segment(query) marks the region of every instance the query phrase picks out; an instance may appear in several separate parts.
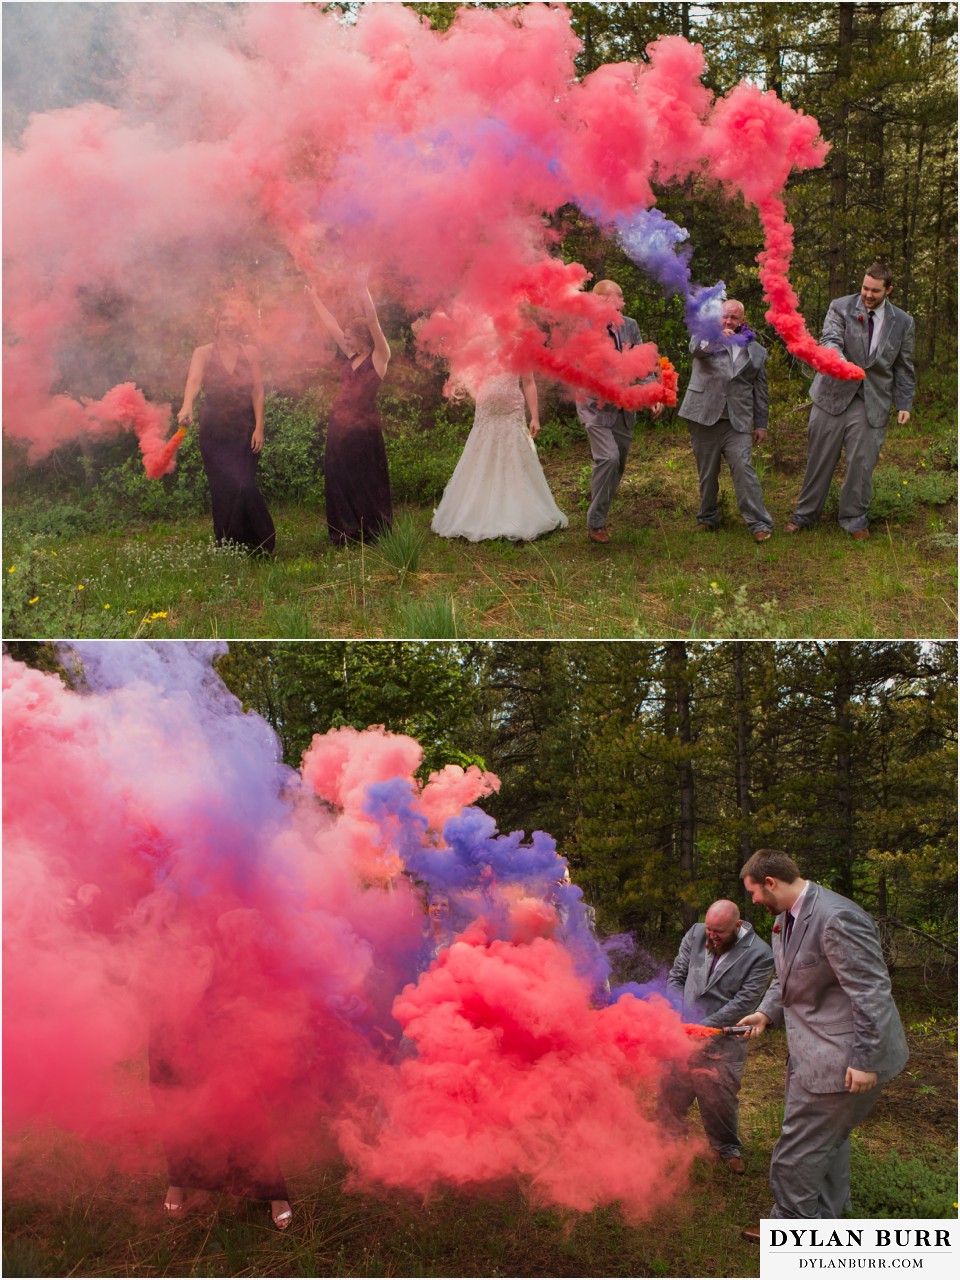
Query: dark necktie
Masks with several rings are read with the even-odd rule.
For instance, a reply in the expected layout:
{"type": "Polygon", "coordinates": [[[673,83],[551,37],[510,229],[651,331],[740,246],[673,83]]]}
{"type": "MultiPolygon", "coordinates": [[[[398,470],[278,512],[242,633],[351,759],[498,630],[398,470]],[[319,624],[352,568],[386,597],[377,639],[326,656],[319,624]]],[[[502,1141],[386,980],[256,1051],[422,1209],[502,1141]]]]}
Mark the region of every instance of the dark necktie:
{"type": "Polygon", "coordinates": [[[622,342],[618,330],[612,325],[608,325],[608,331],[613,340],[618,351],[622,351],[622,342]]]}
{"type": "Polygon", "coordinates": [[[785,950],[790,940],[794,919],[792,912],[787,911],[784,929],[784,948],[785,950]]]}
{"type": "Polygon", "coordinates": [[[872,349],[874,333],[875,316],[873,310],[868,311],[868,355],[872,349]]]}

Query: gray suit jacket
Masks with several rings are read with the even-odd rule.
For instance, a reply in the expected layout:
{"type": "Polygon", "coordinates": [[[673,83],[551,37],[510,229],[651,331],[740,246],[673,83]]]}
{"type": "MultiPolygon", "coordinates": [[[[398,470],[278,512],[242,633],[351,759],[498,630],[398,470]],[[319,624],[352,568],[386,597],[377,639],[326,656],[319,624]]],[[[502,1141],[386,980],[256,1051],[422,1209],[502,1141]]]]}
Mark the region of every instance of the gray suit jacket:
{"type": "MultiPolygon", "coordinates": [[[[607,403],[602,403],[592,396],[576,402],[576,410],[581,423],[585,427],[613,427],[621,410],[618,405],[607,403]]],[[[617,330],[620,339],[621,349],[625,350],[641,344],[642,340],[637,323],[633,318],[624,316],[617,330]]],[[[624,411],[624,417],[627,427],[633,428],[636,418],[636,411],[624,411]]]]}
{"type": "Polygon", "coordinates": [[[867,354],[868,330],[866,312],[859,293],[834,300],[830,305],[824,323],[820,344],[840,351],[844,357],[867,372],[863,383],[817,374],[813,381],[810,394],[814,403],[831,414],[839,415],[846,409],[862,385],[868,422],[873,427],[885,427],[892,405],[898,410],[911,411],[915,387],[913,360],[915,329],[913,317],[886,301],[887,312],[879,344],[871,354],[867,354]]]}
{"type": "Polygon", "coordinates": [[[898,1074],[908,1061],[908,1050],[900,1018],[892,997],[888,971],[882,955],[877,927],[869,914],[851,900],[810,881],[788,944],[784,949],[786,912],[777,917],[772,944],[777,974],[759,1008],[776,1026],[785,1023],[790,1064],[803,1088],[814,1093],[844,1092],[846,1067],[877,1072],[880,1084],[898,1074]]]}
{"type": "MultiPolygon", "coordinates": [[[[685,935],[667,981],[667,990],[680,1004],[683,1021],[715,1027],[735,1025],[741,1018],[755,1010],[768,985],[774,966],[771,948],[758,937],[750,925],[744,924],[745,934],[724,957],[723,964],[710,975],[709,971],[713,957],[706,947],[705,925],[695,924],[685,935]]],[[[716,1037],[703,1041],[706,1053],[721,1052],[730,1058],[746,1060],[747,1041],[738,1037],[716,1037]]]]}
{"type": "Polygon", "coordinates": [[[730,376],[729,344],[721,341],[703,343],[694,337],[689,344],[694,360],[690,382],[679,411],[681,418],[704,425],[714,425],[725,412],[735,430],[745,433],[768,428],[769,404],[766,368],[767,352],[758,342],[751,342],[747,348],[748,358],[734,376],[730,376]]]}

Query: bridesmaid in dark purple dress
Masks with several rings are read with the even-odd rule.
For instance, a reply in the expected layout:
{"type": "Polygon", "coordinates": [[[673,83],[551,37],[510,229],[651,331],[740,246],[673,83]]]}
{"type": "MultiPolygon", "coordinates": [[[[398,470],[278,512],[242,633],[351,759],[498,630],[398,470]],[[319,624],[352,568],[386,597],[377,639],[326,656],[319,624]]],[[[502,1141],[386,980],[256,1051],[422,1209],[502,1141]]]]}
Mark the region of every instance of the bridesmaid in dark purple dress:
{"type": "Polygon", "coordinates": [[[392,504],[386,452],[376,400],[391,354],[368,289],[363,290],[364,317],[348,321],[343,330],[311,286],[307,288],[325,329],[334,339],[343,356],[340,390],[329,415],[324,460],[326,516],[330,540],[339,547],[349,542],[373,541],[392,526],[392,504]]]}
{"type": "Polygon", "coordinates": [[[217,318],[214,342],[194,350],[178,422],[186,427],[192,421],[194,401],[202,387],[204,396],[200,417],[200,450],[211,494],[214,532],[218,546],[227,540],[244,546],[254,554],[269,554],[275,550],[275,528],[255,478],[264,441],[264,387],[258,348],[240,343],[244,316],[240,307],[229,303],[217,318]]]}

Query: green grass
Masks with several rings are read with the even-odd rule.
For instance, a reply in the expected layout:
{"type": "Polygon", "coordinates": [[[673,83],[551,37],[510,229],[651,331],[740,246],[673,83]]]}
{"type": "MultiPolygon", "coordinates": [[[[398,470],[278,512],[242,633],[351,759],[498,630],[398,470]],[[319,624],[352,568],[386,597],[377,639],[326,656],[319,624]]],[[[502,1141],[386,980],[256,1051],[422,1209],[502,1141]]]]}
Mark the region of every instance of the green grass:
{"type": "Polygon", "coordinates": [[[639,428],[624,481],[611,512],[611,543],[600,548],[584,536],[589,454],[582,438],[544,452],[545,470],[570,527],[530,544],[439,540],[429,529],[433,504],[401,507],[394,532],[379,545],[335,550],[326,539],[322,510],[274,504],[279,553],[266,562],[214,548],[206,516],[131,521],[108,530],[83,528],[82,504],[66,497],[52,502],[6,489],[4,541],[4,633],[8,638],[96,636],[225,637],[529,637],[640,638],[679,634],[694,637],[922,637],[956,635],[956,478],[924,436],[891,432],[876,477],[878,514],[868,543],[856,544],[835,525],[835,497],[817,528],[789,537],[779,531],[790,514],[802,474],[803,442],[797,428],[757,454],[765,470],[765,497],[779,529],[767,544],[755,545],[739,519],[728,482],[722,492],[723,527],[713,535],[696,527],[696,473],[683,428],[639,428]]]}
{"type": "MultiPolygon", "coordinates": [[[[739,1239],[740,1226],[754,1224],[769,1211],[768,1163],[782,1120],[783,1036],[771,1037],[766,1051],[750,1055],[741,1096],[741,1136],[749,1173],[738,1179],[720,1165],[696,1162],[690,1184],[671,1206],[643,1222],[627,1222],[615,1204],[581,1215],[537,1204],[513,1182],[468,1193],[449,1189],[426,1202],[393,1190],[377,1194],[352,1189],[341,1166],[295,1170],[289,1179],[295,1222],[283,1235],[271,1228],[266,1204],[191,1192],[183,1218],[166,1221],[160,1207],[165,1186],[159,1154],[150,1170],[139,1175],[102,1172],[92,1179],[71,1171],[69,1144],[62,1146],[48,1184],[43,1169],[9,1157],[5,1180],[4,1274],[12,1276],[608,1276],[758,1276],[760,1251],[739,1239]]],[[[869,1118],[853,1137],[852,1192],[856,1217],[956,1217],[955,1126],[938,1132],[921,1120],[907,1129],[896,1121],[897,1103],[881,1098],[879,1121],[869,1118]],[[903,1140],[902,1151],[892,1147],[887,1134],[893,1123],[903,1140]]]]}
{"type": "MultiPolygon", "coordinates": [[[[769,1160],[782,1123],[786,1037],[778,1031],[767,1033],[750,1049],[740,1095],[740,1132],[748,1174],[735,1178],[723,1166],[695,1161],[689,1187],[647,1221],[627,1222],[616,1204],[581,1215],[538,1203],[513,1181],[468,1191],[446,1190],[425,1202],[406,1192],[355,1189],[341,1164],[308,1167],[283,1158],[295,1219],[283,1235],[272,1228],[266,1204],[195,1192],[188,1195],[186,1214],[171,1222],[160,1210],[166,1185],[161,1152],[145,1149],[136,1153],[137,1171],[117,1172],[109,1148],[93,1151],[61,1135],[37,1134],[4,1147],[4,1274],[10,1276],[633,1276],[758,1276],[760,1251],[740,1240],[739,1229],[767,1216],[770,1207],[769,1160]]],[[[851,1187],[855,1218],[957,1217],[957,1081],[955,981],[949,972],[934,981],[924,969],[896,969],[893,982],[912,1054],[906,1071],[882,1088],[877,1106],[852,1136],[851,1187]]],[[[688,1119],[692,1137],[701,1134],[696,1107],[688,1119]]]]}

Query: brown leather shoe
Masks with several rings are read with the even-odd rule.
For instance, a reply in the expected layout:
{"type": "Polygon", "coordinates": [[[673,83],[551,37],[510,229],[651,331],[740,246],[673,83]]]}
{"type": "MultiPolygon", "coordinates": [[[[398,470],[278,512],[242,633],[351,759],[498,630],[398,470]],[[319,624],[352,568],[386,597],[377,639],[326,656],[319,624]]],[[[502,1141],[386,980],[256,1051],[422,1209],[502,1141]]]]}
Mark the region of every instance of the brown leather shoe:
{"type": "Polygon", "coordinates": [[[739,1156],[721,1159],[722,1161],[731,1172],[738,1175],[744,1175],[746,1172],[746,1166],[744,1160],[739,1156]]]}
{"type": "Polygon", "coordinates": [[[609,543],[609,536],[605,527],[594,528],[589,526],[587,530],[588,537],[592,542],[604,544],[609,543]]]}
{"type": "Polygon", "coordinates": [[[741,1238],[752,1243],[761,1244],[761,1231],[757,1228],[743,1228],[740,1233],[741,1238]]]}
{"type": "Polygon", "coordinates": [[[784,527],[784,531],[788,534],[794,534],[800,532],[802,527],[789,520],[784,527]]]}
{"type": "Polygon", "coordinates": [[[761,543],[770,539],[772,535],[772,531],[764,530],[759,530],[753,533],[754,542],[761,543]]]}
{"type": "Polygon", "coordinates": [[[856,530],[851,533],[852,538],[857,541],[863,541],[868,540],[870,536],[869,529],[859,529],[861,530],[856,530]]]}

